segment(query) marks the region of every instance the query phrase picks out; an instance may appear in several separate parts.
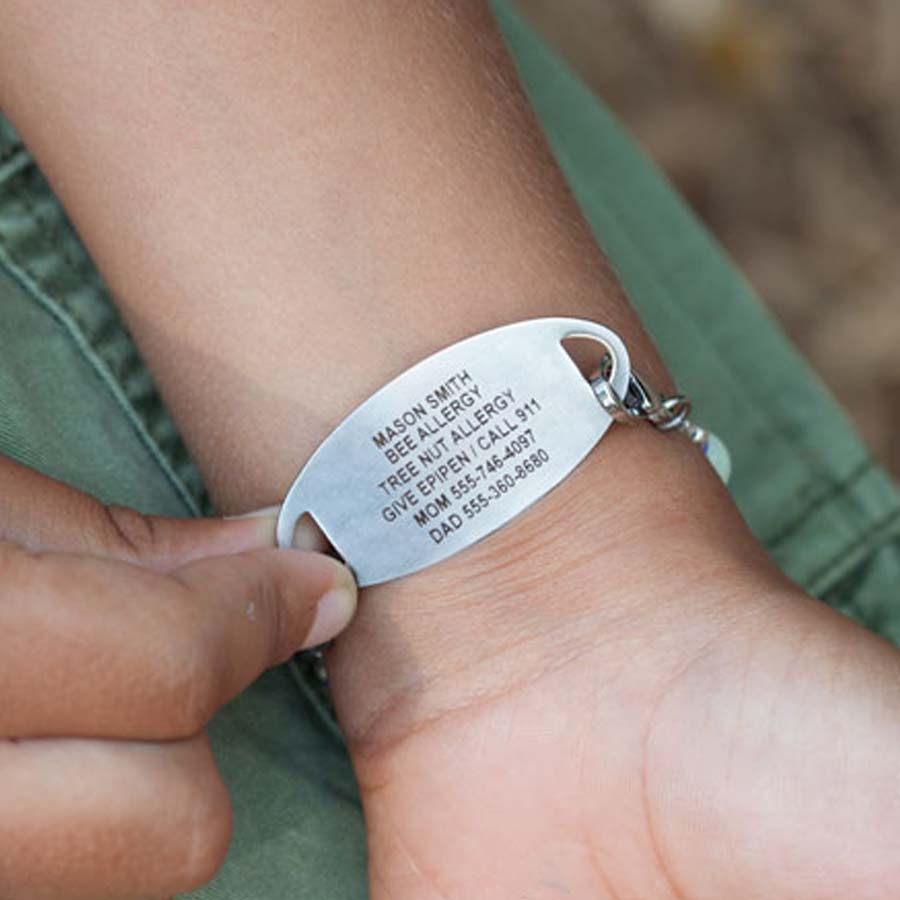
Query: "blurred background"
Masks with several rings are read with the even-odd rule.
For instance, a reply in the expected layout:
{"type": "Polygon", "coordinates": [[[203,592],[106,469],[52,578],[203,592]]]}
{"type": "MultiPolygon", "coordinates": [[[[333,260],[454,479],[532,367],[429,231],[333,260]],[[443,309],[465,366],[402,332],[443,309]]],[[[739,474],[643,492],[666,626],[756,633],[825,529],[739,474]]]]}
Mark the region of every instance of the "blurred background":
{"type": "Polygon", "coordinates": [[[895,476],[900,476],[900,33],[900,0],[518,0],[520,8],[626,124],[735,258],[784,327],[853,418],[868,444],[895,476]]]}

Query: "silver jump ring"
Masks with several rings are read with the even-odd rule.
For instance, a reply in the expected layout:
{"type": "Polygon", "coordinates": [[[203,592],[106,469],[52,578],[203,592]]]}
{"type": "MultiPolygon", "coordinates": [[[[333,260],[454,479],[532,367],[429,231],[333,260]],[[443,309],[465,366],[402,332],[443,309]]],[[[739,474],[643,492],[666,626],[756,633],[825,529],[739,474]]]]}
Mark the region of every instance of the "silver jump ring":
{"type": "Polygon", "coordinates": [[[674,395],[662,399],[660,408],[657,412],[648,414],[648,418],[660,431],[665,432],[681,428],[688,420],[691,409],[691,402],[685,395],[674,395]]]}

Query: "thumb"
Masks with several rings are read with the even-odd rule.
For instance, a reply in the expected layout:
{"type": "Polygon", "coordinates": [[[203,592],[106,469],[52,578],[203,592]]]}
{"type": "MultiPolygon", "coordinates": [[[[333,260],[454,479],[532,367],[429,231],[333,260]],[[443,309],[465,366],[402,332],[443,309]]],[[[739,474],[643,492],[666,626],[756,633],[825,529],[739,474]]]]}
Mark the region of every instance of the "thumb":
{"type": "Polygon", "coordinates": [[[296,550],[263,550],[197,560],[166,573],[114,560],[68,553],[29,554],[16,544],[0,542],[0,634],[7,635],[0,658],[0,734],[7,736],[73,735],[151,740],[183,739],[201,730],[216,711],[271,666],[283,662],[299,649],[312,647],[332,639],[347,626],[356,608],[357,588],[348,569],[326,555],[296,550]]]}
{"type": "MultiPolygon", "coordinates": [[[[13,541],[33,551],[63,551],[119,559],[162,570],[172,569],[195,559],[274,547],[276,507],[248,517],[232,519],[179,519],[144,515],[132,509],[107,505],[72,487],[0,456],[0,539],[13,541]]],[[[325,549],[324,541],[309,521],[302,525],[309,533],[298,533],[294,543],[306,549],[325,549]]]]}

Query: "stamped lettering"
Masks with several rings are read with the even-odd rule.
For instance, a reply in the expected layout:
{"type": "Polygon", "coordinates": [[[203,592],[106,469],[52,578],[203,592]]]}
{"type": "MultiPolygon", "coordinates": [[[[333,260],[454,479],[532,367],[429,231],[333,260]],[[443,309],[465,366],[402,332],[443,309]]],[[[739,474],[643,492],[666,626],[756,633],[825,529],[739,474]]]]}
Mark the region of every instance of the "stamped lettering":
{"type": "Polygon", "coordinates": [[[613,387],[622,392],[631,368],[622,340],[606,328],[585,320],[550,318],[517,323],[474,336],[437,353],[398,376],[347,417],[322,444],[298,476],[284,502],[278,524],[278,544],[289,546],[298,517],[309,512],[363,585],[390,580],[431,565],[480,540],[510,520],[565,478],[605,433],[611,422],[560,341],[576,335],[600,340],[614,357],[613,387]]]}

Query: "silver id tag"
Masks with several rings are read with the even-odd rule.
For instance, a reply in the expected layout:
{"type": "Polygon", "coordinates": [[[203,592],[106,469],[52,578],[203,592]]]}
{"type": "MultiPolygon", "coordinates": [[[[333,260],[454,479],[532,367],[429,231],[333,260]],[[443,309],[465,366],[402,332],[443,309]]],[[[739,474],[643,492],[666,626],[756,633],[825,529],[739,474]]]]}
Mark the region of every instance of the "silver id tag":
{"type": "Polygon", "coordinates": [[[388,383],[354,411],[324,441],[302,469],[284,500],[277,526],[278,546],[290,547],[298,518],[309,513],[363,586],[386,581],[420,570],[463,550],[503,526],[566,478],[602,437],[613,421],[561,343],[567,337],[595,338],[609,352],[613,366],[607,381],[623,396],[629,383],[630,363],[625,345],[613,331],[590,321],[567,318],[546,318],[515,323],[470,337],[423,360],[388,383]]]}

